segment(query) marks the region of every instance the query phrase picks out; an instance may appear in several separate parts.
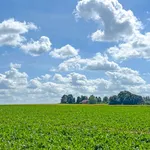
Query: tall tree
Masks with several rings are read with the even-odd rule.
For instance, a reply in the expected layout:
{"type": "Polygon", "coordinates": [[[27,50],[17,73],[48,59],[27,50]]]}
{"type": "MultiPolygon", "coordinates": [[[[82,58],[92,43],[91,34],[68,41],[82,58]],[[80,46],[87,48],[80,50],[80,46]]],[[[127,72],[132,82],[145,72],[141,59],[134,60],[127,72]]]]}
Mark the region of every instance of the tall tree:
{"type": "Polygon", "coordinates": [[[101,97],[97,97],[97,103],[101,103],[102,101],[101,97]]]}
{"type": "Polygon", "coordinates": [[[77,104],[80,104],[82,100],[81,99],[78,95],[77,100],[77,104]]]}
{"type": "Polygon", "coordinates": [[[109,101],[108,97],[106,95],[103,99],[103,103],[108,103],[109,101]]]}
{"type": "Polygon", "coordinates": [[[67,103],[67,95],[63,95],[61,99],[61,103],[67,103]]]}
{"type": "Polygon", "coordinates": [[[74,98],[72,94],[69,94],[67,97],[67,103],[69,104],[73,104],[74,102],[74,98]]]}
{"type": "Polygon", "coordinates": [[[97,102],[97,101],[94,95],[91,95],[89,98],[89,104],[96,104],[97,102]]]}
{"type": "Polygon", "coordinates": [[[111,96],[109,99],[109,104],[112,105],[117,105],[121,104],[118,98],[118,96],[114,95],[115,96],[111,96]]]}

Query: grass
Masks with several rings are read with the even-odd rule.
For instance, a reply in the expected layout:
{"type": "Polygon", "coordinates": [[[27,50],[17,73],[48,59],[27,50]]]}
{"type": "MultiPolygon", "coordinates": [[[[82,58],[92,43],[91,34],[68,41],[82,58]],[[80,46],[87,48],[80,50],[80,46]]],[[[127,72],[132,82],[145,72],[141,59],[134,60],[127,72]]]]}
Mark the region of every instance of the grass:
{"type": "Polygon", "coordinates": [[[89,105],[9,105],[5,106],[0,106],[0,150],[20,150],[24,149],[35,150],[39,149],[52,150],[119,150],[133,150],[131,149],[139,150],[144,149],[142,150],[150,149],[150,107],[144,106],[123,106],[89,105]]]}

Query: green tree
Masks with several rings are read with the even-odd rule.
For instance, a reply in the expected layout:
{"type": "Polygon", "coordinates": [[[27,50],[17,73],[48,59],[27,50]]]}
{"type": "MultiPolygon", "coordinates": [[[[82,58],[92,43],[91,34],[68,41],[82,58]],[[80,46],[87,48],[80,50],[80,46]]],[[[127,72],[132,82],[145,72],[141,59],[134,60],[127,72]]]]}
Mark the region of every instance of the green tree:
{"type": "Polygon", "coordinates": [[[106,95],[103,99],[103,103],[109,103],[109,100],[107,96],[106,95]]]}
{"type": "Polygon", "coordinates": [[[148,96],[144,97],[143,98],[143,103],[147,105],[150,105],[150,97],[148,96]]]}
{"type": "Polygon", "coordinates": [[[121,91],[118,95],[118,99],[120,102],[120,104],[127,105],[134,105],[143,104],[144,102],[143,98],[142,97],[142,96],[137,95],[130,93],[132,92],[126,91],[121,91]]]}
{"type": "Polygon", "coordinates": [[[74,97],[73,99],[73,103],[75,104],[76,103],[76,99],[74,97]]]}
{"type": "Polygon", "coordinates": [[[117,105],[121,104],[119,100],[118,101],[118,96],[114,95],[115,96],[111,96],[109,99],[109,104],[112,105],[116,105],[119,104],[117,105]]]}
{"type": "Polygon", "coordinates": [[[93,95],[92,94],[89,98],[89,104],[96,104],[97,102],[96,97],[93,95]]]}
{"type": "Polygon", "coordinates": [[[97,103],[101,103],[102,101],[101,97],[97,97],[97,103]]]}
{"type": "Polygon", "coordinates": [[[63,95],[61,99],[61,103],[67,103],[67,95],[63,95]]]}
{"type": "Polygon", "coordinates": [[[75,103],[80,104],[82,100],[81,99],[78,95],[77,100],[77,102],[75,103]]]}
{"type": "Polygon", "coordinates": [[[72,94],[69,94],[67,97],[67,102],[68,104],[72,104],[75,103],[75,100],[72,94]]]}

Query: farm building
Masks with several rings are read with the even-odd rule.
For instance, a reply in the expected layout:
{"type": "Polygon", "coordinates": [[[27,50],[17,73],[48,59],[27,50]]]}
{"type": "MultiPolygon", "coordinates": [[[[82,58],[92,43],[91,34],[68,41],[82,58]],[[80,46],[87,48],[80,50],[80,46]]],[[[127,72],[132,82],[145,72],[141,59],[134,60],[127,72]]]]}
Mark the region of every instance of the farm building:
{"type": "Polygon", "coordinates": [[[84,100],[80,103],[84,104],[88,104],[89,101],[88,100],[84,100]]]}

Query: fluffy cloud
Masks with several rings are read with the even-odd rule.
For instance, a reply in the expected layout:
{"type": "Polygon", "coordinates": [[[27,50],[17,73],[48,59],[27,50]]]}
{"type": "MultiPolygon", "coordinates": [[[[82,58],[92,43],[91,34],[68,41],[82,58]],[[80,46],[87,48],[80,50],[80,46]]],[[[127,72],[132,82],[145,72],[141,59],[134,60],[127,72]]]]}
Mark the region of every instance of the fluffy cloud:
{"type": "Polygon", "coordinates": [[[21,68],[21,64],[16,64],[10,63],[10,68],[16,68],[17,69],[21,68]]]}
{"type": "Polygon", "coordinates": [[[150,42],[149,44],[150,38],[150,34],[149,32],[144,35],[140,34],[139,34],[131,40],[125,43],[122,43],[117,46],[112,47],[108,49],[108,52],[113,58],[118,59],[125,60],[125,59],[138,57],[139,58],[150,59],[150,42]]]}
{"type": "Polygon", "coordinates": [[[51,77],[51,75],[47,74],[41,76],[42,80],[48,81],[51,77]]]}
{"type": "Polygon", "coordinates": [[[147,88],[147,85],[145,81],[141,78],[139,73],[129,68],[121,68],[116,71],[112,71],[106,72],[106,74],[108,78],[107,80],[105,79],[100,78],[94,79],[87,79],[87,77],[86,76],[75,72],[71,73],[64,77],[60,74],[55,74],[53,79],[55,83],[66,85],[66,91],[71,91],[68,89],[71,89],[74,94],[85,94],[89,95],[92,93],[96,94],[97,95],[110,95],[116,93],[117,93],[122,90],[127,90],[132,89],[130,90],[136,93],[137,93],[141,92],[133,89],[138,89],[139,87],[146,86],[147,88]]]}
{"type": "Polygon", "coordinates": [[[105,90],[109,88],[108,87],[110,83],[109,81],[99,78],[97,79],[87,79],[87,77],[85,75],[73,72],[73,73],[68,74],[66,77],[63,77],[63,76],[59,74],[55,74],[53,79],[54,79],[55,82],[61,84],[66,85],[66,91],[68,91],[69,93],[70,89],[72,93],[76,95],[76,94],[80,95],[81,94],[87,94],[89,95],[93,93],[98,93],[99,90],[97,90],[101,88],[101,93],[103,89],[104,92],[105,90]]]}
{"type": "Polygon", "coordinates": [[[79,56],[69,59],[60,64],[58,68],[59,71],[63,71],[80,70],[84,70],[82,69],[91,70],[105,70],[103,71],[111,70],[115,70],[119,68],[118,64],[114,63],[116,62],[110,61],[109,61],[107,56],[105,54],[104,57],[101,53],[97,53],[93,58],[85,59],[83,59],[79,56]]]}
{"type": "Polygon", "coordinates": [[[145,84],[147,85],[142,86],[144,85],[141,85],[133,87],[132,86],[128,87],[128,90],[132,92],[132,91],[139,94],[149,96],[150,86],[150,84],[145,84]]]}
{"type": "Polygon", "coordinates": [[[28,76],[25,72],[21,73],[17,68],[19,68],[22,66],[19,64],[12,64],[11,62],[10,66],[10,70],[4,73],[5,74],[0,74],[0,89],[16,89],[23,88],[27,86],[28,82],[27,80],[28,76]]]}
{"type": "Polygon", "coordinates": [[[42,54],[43,53],[48,52],[51,50],[51,46],[52,44],[49,38],[45,36],[42,36],[38,41],[34,41],[32,38],[30,42],[25,38],[24,34],[29,32],[29,30],[36,30],[38,29],[37,26],[32,23],[16,21],[15,19],[11,18],[12,19],[5,20],[1,23],[0,24],[0,46],[8,45],[9,46],[17,47],[24,51],[24,52],[33,56],[38,56],[42,54]]]}
{"type": "Polygon", "coordinates": [[[96,32],[92,33],[91,37],[93,41],[120,41],[118,42],[120,43],[115,46],[108,49],[107,51],[113,58],[118,59],[125,60],[125,59],[137,57],[138,58],[150,59],[150,43],[149,45],[150,37],[150,32],[148,32],[144,34],[142,32],[143,28],[143,24],[136,18],[131,10],[125,10],[121,4],[116,0],[80,0],[77,5],[75,12],[76,18],[83,18],[87,20],[92,20],[96,22],[97,23],[99,23],[101,28],[96,31],[96,32]]]}
{"type": "Polygon", "coordinates": [[[51,50],[51,46],[52,44],[49,39],[48,37],[43,36],[38,40],[40,41],[35,41],[33,40],[30,42],[26,44],[22,44],[20,48],[26,53],[27,53],[33,56],[38,56],[42,54],[42,53],[49,52],[51,50]]]}
{"type": "Polygon", "coordinates": [[[85,69],[90,70],[105,70],[103,71],[112,70],[117,70],[119,68],[118,64],[114,63],[116,62],[110,61],[109,62],[107,55],[104,55],[104,57],[101,53],[97,53],[96,56],[90,59],[87,59],[87,63],[85,67],[85,69]]]}
{"type": "Polygon", "coordinates": [[[38,77],[32,79],[28,79],[28,75],[24,72],[20,72],[19,69],[22,66],[19,64],[11,64],[9,70],[3,74],[0,74],[0,103],[57,103],[60,101],[60,97],[64,94],[69,94],[71,93],[76,96],[83,94],[88,96],[92,94],[99,96],[111,95],[117,93],[121,90],[130,90],[135,93],[141,93],[142,90],[146,95],[149,91],[150,85],[146,84],[144,80],[140,76],[138,72],[128,68],[120,68],[114,71],[107,71],[106,74],[108,79],[99,78],[93,79],[88,79],[85,75],[73,72],[64,76],[60,74],[56,74],[52,77],[48,74],[38,77]]]}
{"type": "Polygon", "coordinates": [[[126,85],[132,85],[130,86],[139,85],[143,85],[147,83],[141,78],[139,73],[138,72],[133,70],[129,68],[120,68],[119,70],[112,72],[106,72],[106,74],[109,78],[111,82],[116,84],[123,85],[123,86],[126,85]]]}
{"type": "Polygon", "coordinates": [[[83,0],[79,1],[76,7],[75,14],[76,18],[83,18],[87,20],[92,20],[96,22],[97,23],[99,23],[102,28],[97,30],[96,32],[91,35],[92,40],[95,41],[123,41],[128,39],[132,36],[138,34],[139,31],[142,27],[142,23],[136,18],[131,10],[126,11],[123,7],[118,1],[119,0],[83,0]]]}
{"type": "Polygon", "coordinates": [[[17,21],[12,18],[11,19],[5,20],[1,23],[0,24],[0,46],[7,45],[12,46],[16,46],[20,45],[20,43],[24,42],[26,40],[24,36],[22,35],[28,32],[30,30],[36,30],[37,28],[38,27],[33,24],[34,23],[22,22],[17,21]]]}
{"type": "Polygon", "coordinates": [[[59,49],[55,49],[51,52],[50,53],[51,56],[55,58],[65,59],[68,58],[73,57],[78,55],[79,50],[76,49],[70,45],[65,45],[67,46],[64,46],[59,49]]]}
{"type": "Polygon", "coordinates": [[[77,70],[81,70],[82,68],[82,64],[83,66],[86,62],[87,61],[80,58],[82,57],[78,56],[76,57],[71,58],[67,60],[66,60],[58,66],[58,71],[68,71],[77,70]]]}

